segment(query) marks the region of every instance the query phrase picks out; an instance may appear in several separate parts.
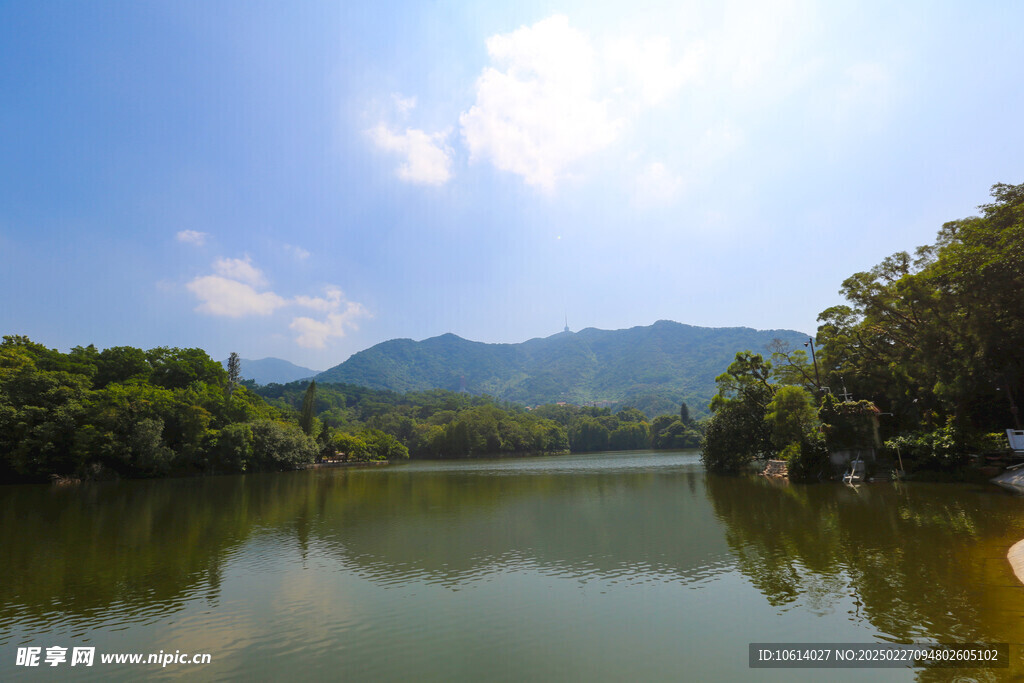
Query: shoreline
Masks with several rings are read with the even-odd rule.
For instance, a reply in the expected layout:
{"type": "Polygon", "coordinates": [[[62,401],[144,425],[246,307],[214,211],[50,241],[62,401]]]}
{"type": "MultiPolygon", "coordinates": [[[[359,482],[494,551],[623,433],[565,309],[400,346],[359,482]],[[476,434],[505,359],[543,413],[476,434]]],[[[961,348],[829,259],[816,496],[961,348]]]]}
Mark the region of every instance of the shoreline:
{"type": "MultiPolygon", "coordinates": [[[[1024,494],[1024,468],[1010,471],[1005,471],[990,480],[991,482],[1011,491],[1017,494],[1024,494]]],[[[1019,583],[1024,584],[1024,538],[1010,547],[1006,557],[1019,583]]]]}
{"type": "Polygon", "coordinates": [[[1015,575],[1020,582],[1024,585],[1024,538],[1010,547],[1007,554],[1007,558],[1015,575]]]}

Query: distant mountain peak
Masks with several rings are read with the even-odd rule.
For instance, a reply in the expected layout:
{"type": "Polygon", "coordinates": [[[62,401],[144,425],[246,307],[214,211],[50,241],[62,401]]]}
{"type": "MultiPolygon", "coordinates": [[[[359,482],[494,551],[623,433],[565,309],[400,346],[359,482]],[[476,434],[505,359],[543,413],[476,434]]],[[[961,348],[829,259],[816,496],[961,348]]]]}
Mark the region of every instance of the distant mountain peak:
{"type": "Polygon", "coordinates": [[[315,376],[318,382],[341,382],[400,392],[427,390],[437,388],[483,394],[527,405],[557,403],[633,405],[650,414],[675,413],[683,400],[696,413],[703,413],[715,389],[714,378],[726,369],[738,351],[749,350],[767,355],[767,347],[776,337],[795,345],[807,339],[804,333],[788,330],[761,331],[750,328],[702,328],[664,319],[650,325],[610,331],[590,327],[575,333],[564,331],[514,344],[483,343],[464,339],[450,332],[421,341],[389,340],[353,355],[343,363],[315,376]]]}
{"type": "MultiPolygon", "coordinates": [[[[252,380],[259,384],[277,383],[282,384],[303,379],[311,378],[318,374],[318,371],[296,365],[286,360],[272,357],[267,357],[259,360],[241,359],[240,375],[244,379],[252,380]]],[[[222,364],[226,370],[228,360],[222,360],[222,364]]]]}

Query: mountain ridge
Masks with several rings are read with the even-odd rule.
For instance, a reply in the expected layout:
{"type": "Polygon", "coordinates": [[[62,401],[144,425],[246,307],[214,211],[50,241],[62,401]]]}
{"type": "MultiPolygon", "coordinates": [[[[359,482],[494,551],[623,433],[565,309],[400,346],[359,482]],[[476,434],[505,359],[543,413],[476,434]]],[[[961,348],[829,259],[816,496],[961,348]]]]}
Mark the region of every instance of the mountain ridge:
{"type": "Polygon", "coordinates": [[[791,330],[757,330],[747,327],[713,328],[699,327],[661,319],[651,325],[610,331],[589,327],[576,332],[562,332],[517,343],[489,343],[467,340],[451,332],[417,341],[408,338],[388,340],[352,355],[349,359],[315,376],[317,382],[338,382],[403,392],[438,388],[487,394],[525,405],[559,402],[616,406],[633,405],[648,413],[675,412],[683,400],[697,413],[703,413],[715,390],[714,378],[728,367],[737,351],[750,350],[767,355],[767,347],[775,338],[793,347],[806,341],[807,334],[791,330]]]}

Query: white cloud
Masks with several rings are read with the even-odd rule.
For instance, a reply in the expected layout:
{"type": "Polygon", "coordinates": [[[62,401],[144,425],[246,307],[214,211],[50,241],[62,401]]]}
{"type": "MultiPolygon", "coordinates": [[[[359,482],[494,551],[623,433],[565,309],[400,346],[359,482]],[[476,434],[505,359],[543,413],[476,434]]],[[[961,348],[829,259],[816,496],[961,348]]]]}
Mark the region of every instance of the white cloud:
{"type": "Polygon", "coordinates": [[[343,295],[342,291],[336,287],[330,286],[326,288],[326,297],[321,297],[295,296],[294,301],[298,305],[320,311],[328,311],[337,309],[341,304],[343,295]]]}
{"type": "Polygon", "coordinates": [[[392,96],[397,112],[404,117],[417,106],[417,99],[415,96],[407,97],[402,97],[399,93],[394,93],[392,96]]]}
{"type": "Polygon", "coordinates": [[[202,302],[195,310],[213,315],[232,317],[242,317],[248,315],[269,315],[279,308],[287,304],[286,300],[272,292],[257,292],[251,285],[218,275],[199,276],[185,286],[202,302]]]}
{"type": "Polygon", "coordinates": [[[526,183],[550,191],[565,176],[569,167],[591,154],[606,147],[615,140],[623,122],[610,118],[607,102],[596,97],[597,61],[589,40],[584,34],[570,27],[566,17],[557,15],[507,34],[495,35],[487,40],[488,53],[496,66],[485,69],[476,82],[476,103],[460,116],[461,133],[469,149],[471,161],[489,159],[496,168],[522,176],[526,183]]]}
{"type": "MultiPolygon", "coordinates": [[[[522,179],[529,186],[551,193],[567,180],[615,167],[625,175],[618,182],[628,191],[636,177],[632,160],[653,154],[693,179],[703,157],[728,157],[745,141],[733,131],[715,130],[718,140],[701,141],[701,131],[734,119],[753,135],[764,129],[765,113],[790,107],[824,79],[828,89],[818,105],[850,112],[876,98],[883,105],[896,96],[884,70],[874,64],[857,64],[845,73],[834,73],[835,45],[823,36],[831,15],[815,3],[799,0],[759,3],[729,0],[702,6],[687,5],[664,12],[642,12],[611,25],[589,18],[593,31],[581,28],[561,14],[486,39],[489,63],[478,72],[470,102],[462,106],[455,146],[462,144],[471,164],[484,163],[522,179]]],[[[390,116],[370,131],[377,147],[406,156],[397,175],[411,182],[441,184],[452,178],[453,152],[445,144],[447,138],[397,124],[418,106],[417,98],[391,94],[390,116]]]]}
{"type": "Polygon", "coordinates": [[[303,297],[296,297],[296,301],[301,305],[328,311],[323,321],[303,316],[293,318],[289,328],[299,333],[295,340],[299,345],[308,348],[325,348],[330,339],[344,337],[348,329],[357,329],[356,319],[371,315],[360,303],[344,301],[340,290],[336,288],[328,288],[328,295],[326,299],[303,297]]]}
{"type": "Polygon", "coordinates": [[[402,133],[396,133],[382,122],[368,132],[378,148],[403,155],[405,159],[398,167],[397,176],[403,180],[417,184],[434,185],[444,185],[451,177],[452,149],[445,143],[450,131],[428,133],[418,129],[408,128],[402,133]]]}
{"type": "Polygon", "coordinates": [[[197,311],[212,315],[238,318],[250,315],[270,315],[279,309],[294,306],[310,309],[326,315],[320,320],[305,316],[293,317],[288,326],[297,333],[295,340],[300,346],[310,348],[324,348],[331,339],[344,337],[348,330],[355,329],[357,319],[371,315],[360,303],[347,301],[340,289],[334,286],[325,287],[323,296],[300,295],[287,299],[271,291],[258,291],[256,287],[264,283],[264,276],[247,257],[243,259],[220,259],[213,264],[218,274],[195,277],[185,287],[200,300],[197,311]]]}
{"type": "Polygon", "coordinates": [[[285,244],[284,246],[285,250],[292,254],[296,259],[302,261],[307,259],[311,255],[309,251],[301,247],[295,245],[285,244]]]}
{"type": "Polygon", "coordinates": [[[690,45],[685,55],[678,59],[673,58],[671,42],[665,37],[650,38],[643,41],[630,37],[612,42],[605,51],[605,57],[612,72],[621,79],[623,92],[630,93],[635,92],[640,104],[649,107],[660,105],[687,83],[694,81],[699,77],[705,58],[705,44],[700,41],[690,45]]]}
{"type": "MultiPolygon", "coordinates": [[[[552,193],[567,178],[579,177],[589,159],[621,140],[641,145],[672,122],[664,118],[656,123],[645,118],[689,86],[692,100],[724,79],[747,85],[761,73],[757,66],[789,32],[790,16],[799,15],[794,9],[780,25],[771,24],[764,35],[757,34],[757,22],[766,21],[766,15],[743,19],[740,31],[727,24],[720,32],[685,32],[687,42],[676,44],[664,35],[638,34],[594,42],[588,34],[570,25],[569,18],[559,14],[485,40],[490,62],[477,77],[473,104],[459,115],[460,137],[471,163],[486,162],[498,169],[520,176],[527,185],[552,193]],[[751,31],[759,37],[752,49],[738,50],[738,43],[751,38],[751,31]],[[731,48],[724,51],[719,43],[727,43],[731,48]]],[[[446,145],[447,133],[428,133],[416,128],[399,129],[382,122],[368,132],[378,148],[405,156],[397,175],[406,181],[440,185],[451,179],[453,151],[446,145]]],[[[674,197],[682,181],[678,176],[658,176],[659,167],[653,166],[637,181],[644,184],[643,196],[674,197]]],[[[395,110],[403,118],[417,106],[416,98],[392,94],[395,110]]],[[[691,155],[699,150],[682,149],[680,153],[691,155]]],[[[661,23],[654,30],[666,30],[661,23]]]]}
{"type": "Polygon", "coordinates": [[[252,265],[250,258],[247,255],[244,260],[227,258],[218,259],[213,265],[215,272],[224,277],[239,281],[255,287],[261,286],[267,283],[261,270],[252,265]]]}
{"type": "Polygon", "coordinates": [[[674,173],[662,163],[655,162],[648,165],[637,178],[634,187],[634,202],[641,206],[647,207],[671,204],[680,194],[684,187],[684,180],[682,176],[674,173]]]}
{"type": "Polygon", "coordinates": [[[205,244],[208,235],[209,234],[193,230],[183,230],[176,233],[176,239],[181,242],[201,246],[205,244]]]}

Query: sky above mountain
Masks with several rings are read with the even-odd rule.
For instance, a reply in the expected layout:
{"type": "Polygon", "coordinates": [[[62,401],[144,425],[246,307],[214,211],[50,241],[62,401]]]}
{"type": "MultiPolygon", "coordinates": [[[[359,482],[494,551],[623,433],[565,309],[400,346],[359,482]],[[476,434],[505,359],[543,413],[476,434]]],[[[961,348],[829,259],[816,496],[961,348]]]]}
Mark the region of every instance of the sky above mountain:
{"type": "Polygon", "coordinates": [[[839,302],[841,280],[895,252],[932,242],[942,222],[975,214],[994,182],[1022,183],[1024,93],[1024,4],[1004,2],[532,2],[500,3],[174,2],[0,3],[0,330],[65,350],[76,344],[203,347],[215,358],[277,356],[308,367],[326,368],[384,339],[454,334],[484,342],[514,342],[571,328],[617,329],[669,319],[695,325],[815,330],[817,313],[839,302]]]}

